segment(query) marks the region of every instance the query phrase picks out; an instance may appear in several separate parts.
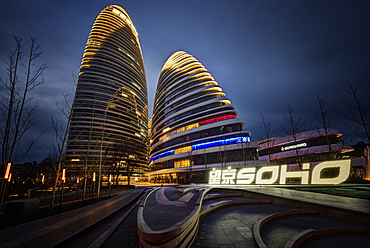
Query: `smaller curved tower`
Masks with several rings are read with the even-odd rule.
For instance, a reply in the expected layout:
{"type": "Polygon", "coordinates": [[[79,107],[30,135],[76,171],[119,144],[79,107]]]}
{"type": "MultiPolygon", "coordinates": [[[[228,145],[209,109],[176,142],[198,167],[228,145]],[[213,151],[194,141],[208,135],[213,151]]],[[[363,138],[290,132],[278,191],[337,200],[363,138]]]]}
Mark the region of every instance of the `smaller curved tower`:
{"type": "MultiPolygon", "coordinates": [[[[245,160],[257,160],[257,142],[250,143],[250,132],[244,130],[244,123],[237,118],[238,114],[231,102],[213,77],[199,61],[191,55],[183,51],[178,51],[169,57],[162,69],[157,86],[151,126],[151,135],[150,158],[152,170],[179,168],[172,171],[184,172],[186,170],[192,170],[190,178],[183,179],[188,175],[169,174],[165,181],[174,181],[173,177],[177,177],[177,182],[205,181],[205,172],[209,166],[215,167],[240,166],[245,165],[245,160]]],[[[157,173],[151,173],[152,178],[157,173]]],[[[165,171],[158,171],[158,175],[165,171]]]]}

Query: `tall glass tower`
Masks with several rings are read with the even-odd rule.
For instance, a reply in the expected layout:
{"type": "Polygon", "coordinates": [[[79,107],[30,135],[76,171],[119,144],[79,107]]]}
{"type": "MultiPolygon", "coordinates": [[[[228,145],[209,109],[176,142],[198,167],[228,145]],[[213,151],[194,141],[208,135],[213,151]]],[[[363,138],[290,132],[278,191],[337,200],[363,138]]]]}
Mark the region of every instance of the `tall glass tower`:
{"type": "Polygon", "coordinates": [[[209,168],[214,167],[245,166],[247,160],[257,160],[257,142],[250,142],[250,132],[244,130],[244,123],[237,116],[237,112],[231,102],[213,77],[199,61],[191,55],[183,51],[178,51],[171,55],[165,63],[163,67],[159,78],[155,96],[153,115],[151,122],[151,136],[150,159],[152,169],[158,172],[150,172],[150,177],[161,177],[159,182],[175,182],[179,183],[194,182],[204,182],[206,178],[206,172],[209,168]]]}
{"type": "Polygon", "coordinates": [[[148,108],[147,89],[143,58],[138,35],[131,19],[125,10],[118,6],[113,5],[106,8],[99,14],[94,23],[88,38],[83,56],[78,78],[78,82],[72,109],[69,133],[65,157],[70,166],[70,170],[86,168],[103,168],[103,172],[111,169],[124,173],[127,169],[129,164],[134,165],[136,173],[143,173],[147,170],[148,158],[148,108]]]}

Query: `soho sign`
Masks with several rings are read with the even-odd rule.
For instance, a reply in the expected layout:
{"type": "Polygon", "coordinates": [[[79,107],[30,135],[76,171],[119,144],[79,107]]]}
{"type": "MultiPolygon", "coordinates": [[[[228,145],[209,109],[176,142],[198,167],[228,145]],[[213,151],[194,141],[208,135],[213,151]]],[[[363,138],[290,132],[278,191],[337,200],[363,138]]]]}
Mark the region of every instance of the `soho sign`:
{"type": "Polygon", "coordinates": [[[338,184],[343,182],[350,176],[351,160],[341,160],[337,161],[327,161],[319,163],[310,171],[310,164],[306,163],[302,164],[302,171],[288,171],[288,166],[286,165],[260,167],[258,170],[257,167],[248,167],[237,170],[230,167],[224,170],[216,170],[215,168],[210,172],[209,179],[209,184],[261,184],[275,184],[273,183],[285,184],[288,178],[301,178],[301,184],[338,184]],[[338,176],[331,178],[321,178],[321,172],[325,169],[329,169],[332,168],[338,168],[339,172],[338,176]],[[263,178],[263,173],[267,173],[271,174],[270,178],[263,178]]]}

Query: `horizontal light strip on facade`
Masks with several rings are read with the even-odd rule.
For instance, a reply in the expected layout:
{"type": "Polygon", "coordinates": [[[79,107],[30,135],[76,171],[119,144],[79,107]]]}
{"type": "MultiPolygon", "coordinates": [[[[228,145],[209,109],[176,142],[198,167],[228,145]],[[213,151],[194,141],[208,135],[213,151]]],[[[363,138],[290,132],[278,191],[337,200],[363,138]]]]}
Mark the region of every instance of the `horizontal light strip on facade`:
{"type": "MultiPolygon", "coordinates": [[[[203,121],[199,122],[201,123],[196,123],[192,124],[179,128],[175,130],[170,133],[167,133],[163,135],[158,139],[161,140],[170,135],[171,135],[185,131],[201,126],[210,124],[226,120],[232,119],[236,119],[236,115],[225,115],[227,116],[218,117],[203,121]]],[[[169,131],[165,129],[164,129],[162,132],[169,131]]]]}
{"type": "MultiPolygon", "coordinates": [[[[214,147],[218,146],[233,145],[231,144],[245,143],[250,142],[250,137],[235,137],[231,138],[219,140],[209,142],[205,142],[197,144],[191,146],[191,150],[187,149],[186,148],[186,152],[194,151],[196,150],[214,147]]],[[[150,161],[152,161],[162,157],[171,155],[175,154],[175,150],[170,150],[161,153],[151,158],[150,161]]],[[[177,149],[176,150],[176,154],[178,154],[181,148],[177,149]]]]}
{"type": "Polygon", "coordinates": [[[208,148],[218,146],[222,146],[229,145],[233,144],[250,142],[250,137],[233,137],[235,138],[230,138],[226,139],[213,141],[209,142],[199,143],[201,144],[196,144],[192,146],[192,150],[196,150],[208,148]]]}
{"type": "Polygon", "coordinates": [[[221,121],[231,119],[236,119],[236,115],[225,115],[227,116],[218,117],[203,121],[200,122],[201,125],[205,125],[221,121]]]}
{"type": "Polygon", "coordinates": [[[152,161],[165,156],[172,155],[173,155],[175,150],[171,150],[169,151],[163,152],[157,155],[150,159],[150,161],[152,161]]]}

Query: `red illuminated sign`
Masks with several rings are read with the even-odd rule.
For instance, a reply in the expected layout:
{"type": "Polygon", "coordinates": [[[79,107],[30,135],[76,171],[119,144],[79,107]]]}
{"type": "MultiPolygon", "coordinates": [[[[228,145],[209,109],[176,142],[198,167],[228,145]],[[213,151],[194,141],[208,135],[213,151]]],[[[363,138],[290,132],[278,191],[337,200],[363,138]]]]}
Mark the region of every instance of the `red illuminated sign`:
{"type": "Polygon", "coordinates": [[[203,121],[200,122],[201,125],[205,125],[221,121],[231,119],[235,119],[236,117],[236,115],[228,115],[224,116],[218,117],[203,121]]]}

